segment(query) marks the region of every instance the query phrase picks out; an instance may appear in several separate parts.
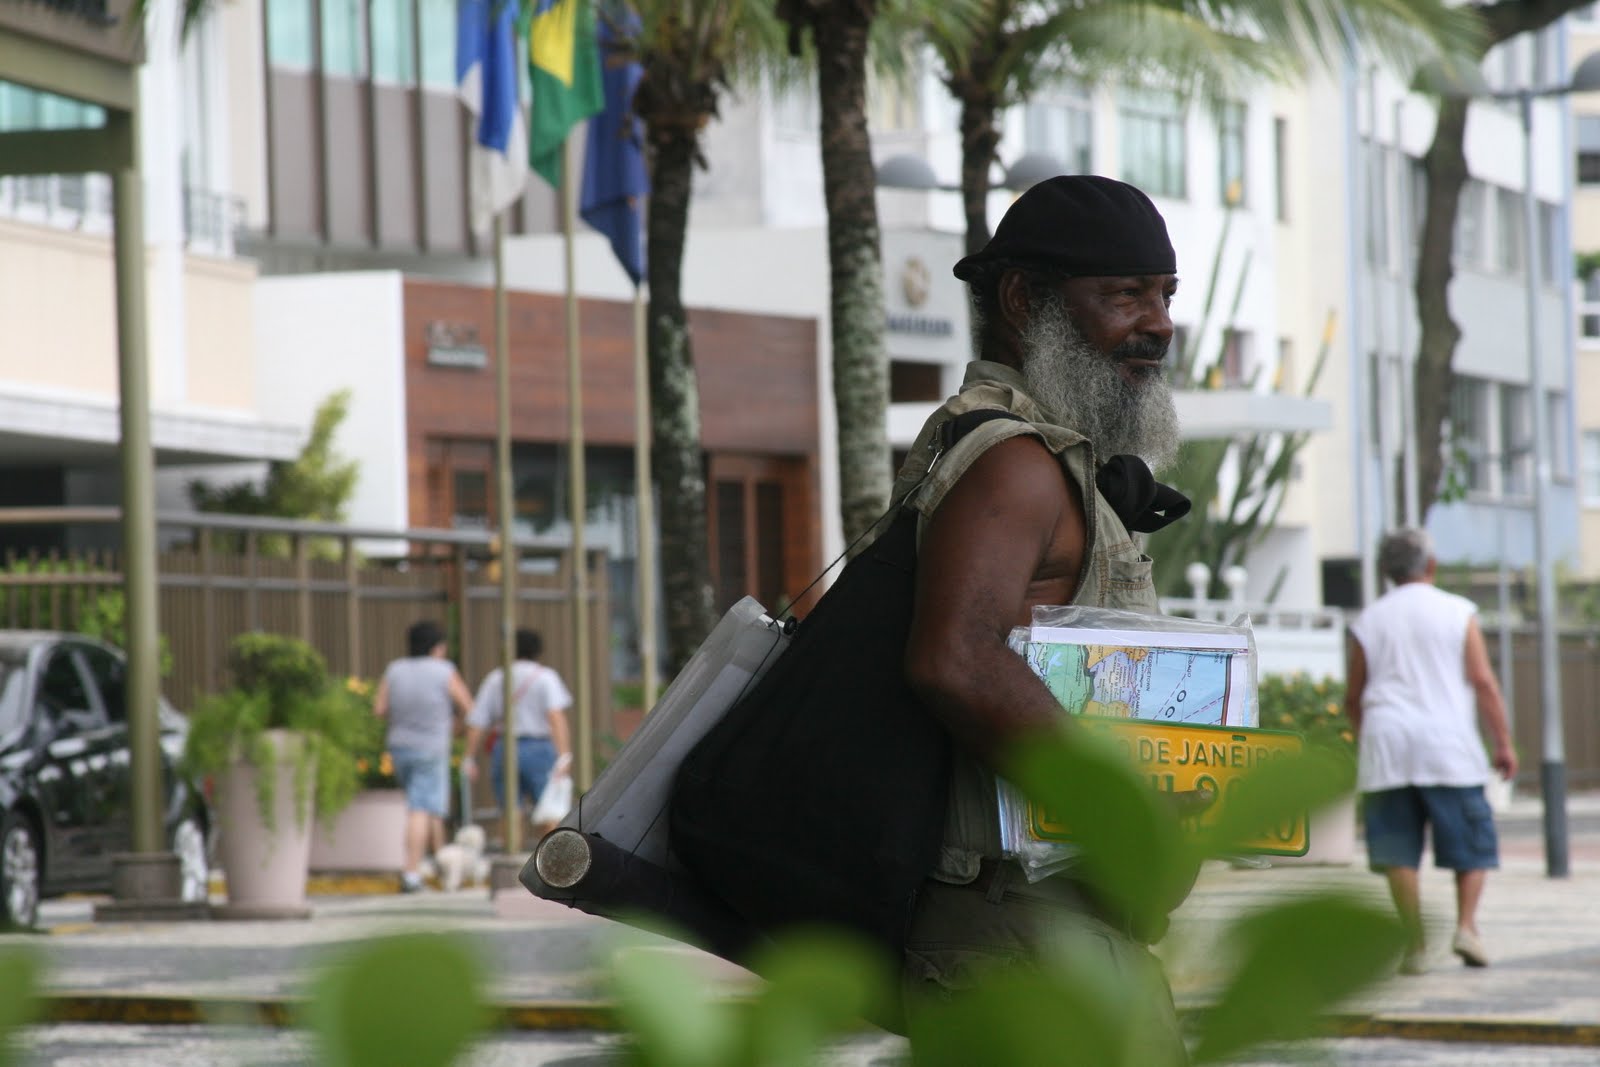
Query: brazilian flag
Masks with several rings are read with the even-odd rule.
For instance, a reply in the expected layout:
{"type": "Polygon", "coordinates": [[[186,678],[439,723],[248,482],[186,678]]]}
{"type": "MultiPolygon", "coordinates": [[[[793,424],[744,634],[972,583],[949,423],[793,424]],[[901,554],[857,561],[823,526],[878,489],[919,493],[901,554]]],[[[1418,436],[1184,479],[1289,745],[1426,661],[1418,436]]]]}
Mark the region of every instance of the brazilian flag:
{"type": "Polygon", "coordinates": [[[529,68],[532,90],[529,143],[529,165],[553,186],[560,186],[562,150],[572,127],[603,110],[604,97],[593,0],[534,0],[527,30],[529,68]]]}

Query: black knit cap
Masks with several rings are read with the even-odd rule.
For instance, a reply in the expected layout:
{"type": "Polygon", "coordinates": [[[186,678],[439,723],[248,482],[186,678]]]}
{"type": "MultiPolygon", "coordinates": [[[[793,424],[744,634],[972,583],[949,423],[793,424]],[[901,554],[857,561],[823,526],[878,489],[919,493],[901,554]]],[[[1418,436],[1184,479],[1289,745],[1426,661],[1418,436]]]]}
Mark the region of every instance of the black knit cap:
{"type": "Polygon", "coordinates": [[[957,278],[969,282],[989,263],[1005,261],[1032,263],[1072,276],[1129,276],[1176,273],[1176,256],[1161,215],[1145,193],[1121,181],[1097,175],[1056,176],[1030,187],[1010,206],[985,248],[956,262],[953,271],[957,278]]]}

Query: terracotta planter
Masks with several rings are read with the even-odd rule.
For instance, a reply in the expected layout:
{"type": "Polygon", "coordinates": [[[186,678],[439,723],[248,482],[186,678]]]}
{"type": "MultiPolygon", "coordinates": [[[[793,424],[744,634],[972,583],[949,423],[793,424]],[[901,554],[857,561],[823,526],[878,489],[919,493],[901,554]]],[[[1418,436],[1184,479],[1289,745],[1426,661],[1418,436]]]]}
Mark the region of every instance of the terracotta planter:
{"type": "Polygon", "coordinates": [[[404,849],[403,838],[407,812],[404,791],[396,789],[367,789],[357,794],[346,808],[337,815],[330,826],[318,819],[313,829],[310,856],[310,869],[319,872],[398,872],[404,869],[404,849]]]}
{"type": "Polygon", "coordinates": [[[1356,814],[1356,796],[1352,793],[1311,814],[1308,852],[1304,856],[1294,857],[1273,856],[1269,859],[1273,865],[1348,865],[1355,861],[1357,849],[1356,814]]]}
{"type": "Polygon", "coordinates": [[[221,918],[288,918],[309,916],[306,888],[313,823],[310,798],[296,811],[294,780],[294,755],[303,742],[298,734],[274,729],[265,734],[277,753],[276,765],[264,773],[276,774],[272,827],[262,820],[256,790],[258,770],[242,759],[216,778],[214,802],[218,826],[217,854],[226,878],[228,903],[213,910],[221,918]]]}

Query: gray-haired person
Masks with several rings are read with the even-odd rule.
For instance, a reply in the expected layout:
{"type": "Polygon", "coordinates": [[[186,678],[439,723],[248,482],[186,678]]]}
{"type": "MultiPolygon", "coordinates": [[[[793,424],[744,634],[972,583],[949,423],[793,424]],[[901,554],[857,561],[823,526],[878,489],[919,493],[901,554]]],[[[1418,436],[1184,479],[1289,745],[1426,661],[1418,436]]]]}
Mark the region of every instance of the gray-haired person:
{"type": "Polygon", "coordinates": [[[1435,866],[1455,871],[1457,918],[1451,949],[1470,967],[1489,964],[1475,920],[1488,869],[1498,868],[1497,831],[1483,790],[1492,770],[1478,730],[1479,721],[1493,744],[1493,767],[1509,780],[1518,770],[1505,709],[1472,602],[1434,587],[1437,565],[1430,536],[1420,529],[1401,528],[1385,536],[1379,550],[1379,569],[1394,586],[1360,613],[1350,629],[1346,705],[1358,736],[1358,788],[1362,796],[1370,868],[1386,875],[1393,899],[1411,940],[1400,969],[1407,974],[1424,974],[1428,966],[1418,878],[1425,827],[1431,827],[1435,866]]]}

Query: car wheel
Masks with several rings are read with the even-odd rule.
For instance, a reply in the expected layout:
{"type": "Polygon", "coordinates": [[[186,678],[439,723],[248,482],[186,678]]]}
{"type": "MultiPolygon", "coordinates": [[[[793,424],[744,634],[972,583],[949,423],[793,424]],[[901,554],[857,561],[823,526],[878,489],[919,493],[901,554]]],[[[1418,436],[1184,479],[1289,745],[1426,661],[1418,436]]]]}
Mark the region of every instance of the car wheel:
{"type": "Polygon", "coordinates": [[[199,820],[192,816],[186,816],[175,827],[172,833],[172,849],[180,861],[180,896],[184,902],[203,902],[208,899],[210,874],[204,830],[199,820]]]}
{"type": "Polygon", "coordinates": [[[14,812],[8,812],[0,821],[0,923],[16,927],[33,927],[37,920],[41,886],[42,868],[37,834],[27,819],[14,812]]]}

